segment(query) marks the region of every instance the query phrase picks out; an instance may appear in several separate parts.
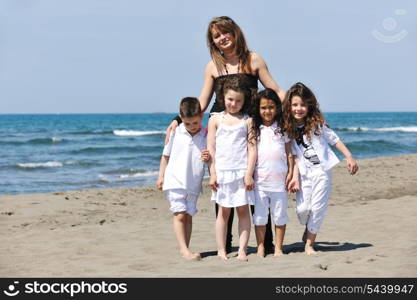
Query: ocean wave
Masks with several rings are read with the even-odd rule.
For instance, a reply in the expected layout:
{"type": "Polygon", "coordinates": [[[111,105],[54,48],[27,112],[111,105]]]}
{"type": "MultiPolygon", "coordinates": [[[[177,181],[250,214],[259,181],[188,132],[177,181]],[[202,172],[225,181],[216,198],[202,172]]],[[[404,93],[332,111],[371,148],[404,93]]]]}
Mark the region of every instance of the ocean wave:
{"type": "Polygon", "coordinates": [[[50,161],[52,162],[36,163],[19,163],[16,165],[20,168],[41,168],[58,167],[63,167],[64,164],[60,162],[56,162],[50,161]]]}
{"type": "Polygon", "coordinates": [[[111,134],[114,132],[112,131],[104,130],[100,131],[96,130],[79,130],[81,131],[76,131],[68,132],[69,134],[78,135],[94,135],[107,134],[111,134]]]}
{"type": "Polygon", "coordinates": [[[141,177],[149,177],[156,176],[158,175],[158,171],[149,171],[141,170],[138,172],[134,173],[116,174],[110,172],[112,171],[104,172],[103,174],[99,174],[98,177],[101,182],[109,183],[125,181],[141,177]]]}
{"type": "Polygon", "coordinates": [[[340,131],[358,131],[356,132],[367,131],[386,132],[417,132],[417,126],[403,126],[399,127],[393,127],[379,128],[359,127],[348,127],[334,128],[335,130],[340,131]]]}
{"type": "Polygon", "coordinates": [[[105,174],[110,175],[129,174],[142,173],[146,172],[146,170],[140,169],[135,169],[129,168],[131,169],[121,169],[106,171],[102,173],[105,174]]]}
{"type": "Polygon", "coordinates": [[[377,140],[365,140],[350,142],[345,143],[348,148],[353,152],[357,154],[363,155],[372,154],[372,155],[379,154],[384,154],[386,155],[390,153],[394,153],[413,152],[415,146],[411,145],[402,144],[397,142],[379,139],[377,140]]]}
{"type": "Polygon", "coordinates": [[[120,153],[127,152],[140,153],[142,154],[147,153],[151,153],[154,151],[158,151],[158,154],[161,148],[160,146],[142,146],[138,145],[140,146],[121,146],[99,147],[88,147],[77,150],[73,150],[69,153],[74,154],[93,154],[114,153],[120,153]]]}
{"type": "Polygon", "coordinates": [[[154,135],[160,135],[165,134],[165,131],[142,131],[124,130],[113,130],[113,134],[119,136],[135,136],[154,135]]]}
{"type": "Polygon", "coordinates": [[[6,141],[1,141],[0,144],[7,145],[15,145],[34,144],[45,144],[43,145],[51,144],[55,144],[60,143],[65,141],[63,138],[53,137],[49,138],[37,138],[24,141],[10,141],[4,140],[6,141]]]}
{"type": "Polygon", "coordinates": [[[132,174],[122,174],[118,177],[121,179],[134,178],[138,177],[142,177],[157,176],[159,172],[157,171],[146,171],[144,172],[140,172],[132,174]]]}
{"type": "Polygon", "coordinates": [[[71,161],[66,161],[65,160],[64,165],[75,166],[98,166],[102,165],[102,163],[87,161],[77,161],[69,160],[71,161]]]}
{"type": "Polygon", "coordinates": [[[28,141],[27,142],[27,143],[40,144],[49,144],[58,143],[64,141],[64,139],[56,137],[51,137],[53,138],[40,138],[32,139],[28,141]]]}

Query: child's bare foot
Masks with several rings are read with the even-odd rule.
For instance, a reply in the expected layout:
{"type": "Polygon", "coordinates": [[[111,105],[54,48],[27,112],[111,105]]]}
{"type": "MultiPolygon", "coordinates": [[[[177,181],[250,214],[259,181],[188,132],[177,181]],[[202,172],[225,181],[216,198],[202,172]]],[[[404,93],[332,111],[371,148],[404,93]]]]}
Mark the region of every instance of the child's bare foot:
{"type": "Polygon", "coordinates": [[[186,259],[187,260],[201,260],[201,256],[200,253],[198,253],[186,252],[182,254],[182,257],[186,259]]]}
{"type": "Polygon", "coordinates": [[[307,255],[316,255],[319,253],[317,252],[316,252],[312,246],[308,245],[305,246],[305,251],[307,255]]]}
{"type": "Polygon", "coordinates": [[[279,249],[275,248],[275,251],[273,257],[281,257],[283,254],[282,249],[279,249]]]}
{"type": "Polygon", "coordinates": [[[265,257],[265,249],[264,245],[258,245],[257,252],[257,256],[261,257],[265,257]]]}
{"type": "Polygon", "coordinates": [[[226,254],[226,251],[224,250],[218,250],[218,254],[217,254],[220,258],[224,260],[228,260],[228,258],[226,254]]]}
{"type": "Polygon", "coordinates": [[[307,234],[308,230],[307,227],[306,227],[302,237],[302,240],[305,244],[307,240],[307,234]]]}
{"type": "Polygon", "coordinates": [[[238,253],[237,259],[241,261],[248,261],[248,259],[245,251],[241,250],[239,250],[238,253]]]}

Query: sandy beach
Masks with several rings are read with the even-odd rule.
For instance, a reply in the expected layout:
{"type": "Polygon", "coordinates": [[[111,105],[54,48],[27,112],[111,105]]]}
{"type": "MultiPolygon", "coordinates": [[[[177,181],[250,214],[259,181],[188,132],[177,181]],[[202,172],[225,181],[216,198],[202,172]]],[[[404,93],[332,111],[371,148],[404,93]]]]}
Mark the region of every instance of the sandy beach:
{"type": "Polygon", "coordinates": [[[359,160],[359,174],[351,177],[345,169],[345,162],[341,162],[333,171],[334,185],[328,213],[317,239],[318,256],[306,256],[301,239],[303,228],[298,222],[294,209],[294,195],[290,199],[288,211],[290,217],[284,242],[284,257],[274,258],[270,255],[264,258],[256,257],[255,233],[252,229],[249,247],[249,262],[241,262],[235,259],[238,241],[236,220],[233,240],[234,252],[230,254],[231,259],[223,261],[216,256],[214,204],[209,200],[210,191],[205,182],[204,194],[198,200],[198,212],[194,219],[191,249],[202,253],[202,261],[186,261],[180,257],[172,227],[172,218],[168,204],[162,192],[153,187],[123,188],[100,190],[90,190],[36,194],[0,195],[0,230],[2,238],[0,249],[0,277],[7,277],[417,277],[417,237],[414,233],[417,223],[417,154],[359,160]]]}

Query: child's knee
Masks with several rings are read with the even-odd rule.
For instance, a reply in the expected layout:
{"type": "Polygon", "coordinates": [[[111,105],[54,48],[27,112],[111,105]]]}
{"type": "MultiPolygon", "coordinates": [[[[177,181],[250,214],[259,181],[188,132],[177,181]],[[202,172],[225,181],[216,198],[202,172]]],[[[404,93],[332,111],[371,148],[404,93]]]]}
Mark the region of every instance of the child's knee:
{"type": "Polygon", "coordinates": [[[255,226],[265,226],[268,222],[268,218],[263,216],[260,216],[255,214],[253,217],[253,222],[255,226]]]}
{"type": "Polygon", "coordinates": [[[188,215],[189,216],[186,212],[187,211],[182,211],[180,212],[176,212],[173,214],[175,219],[181,222],[186,223],[188,219],[188,215]]]}
{"type": "Polygon", "coordinates": [[[279,227],[284,226],[288,223],[289,219],[288,215],[286,213],[276,216],[275,214],[273,217],[275,226],[279,227]]]}

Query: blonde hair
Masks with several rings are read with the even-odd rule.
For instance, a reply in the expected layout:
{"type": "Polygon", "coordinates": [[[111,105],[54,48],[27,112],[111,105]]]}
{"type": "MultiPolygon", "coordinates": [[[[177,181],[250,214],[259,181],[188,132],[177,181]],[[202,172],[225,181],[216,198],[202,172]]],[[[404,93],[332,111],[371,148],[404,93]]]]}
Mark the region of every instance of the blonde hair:
{"type": "Polygon", "coordinates": [[[212,29],[215,27],[222,32],[227,32],[232,34],[235,40],[234,51],[235,55],[238,57],[240,70],[246,73],[252,74],[250,52],[247,45],[244,35],[239,26],[229,17],[225,16],[215,18],[209,23],[207,33],[207,44],[212,58],[220,75],[225,68],[226,61],[224,56],[222,52],[217,48],[213,40],[212,33],[212,29]]]}

